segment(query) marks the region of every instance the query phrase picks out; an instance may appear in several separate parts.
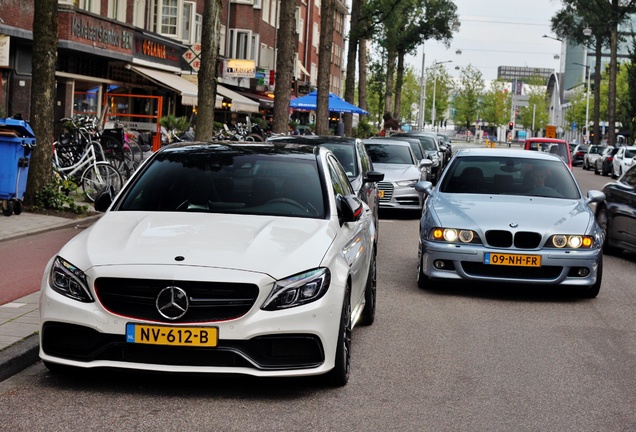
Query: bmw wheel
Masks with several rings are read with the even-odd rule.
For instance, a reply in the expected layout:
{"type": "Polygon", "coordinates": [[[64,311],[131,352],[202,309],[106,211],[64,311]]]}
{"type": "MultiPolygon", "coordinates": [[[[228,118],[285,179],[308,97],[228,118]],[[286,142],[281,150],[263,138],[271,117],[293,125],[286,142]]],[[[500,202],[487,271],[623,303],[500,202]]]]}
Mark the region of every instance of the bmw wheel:
{"type": "Polygon", "coordinates": [[[599,294],[602,281],[603,269],[603,261],[602,256],[598,264],[597,270],[596,281],[592,286],[583,289],[579,291],[579,296],[582,298],[596,298],[599,294]]]}
{"type": "Polygon", "coordinates": [[[596,215],[596,219],[599,226],[603,232],[604,241],[603,244],[603,253],[611,255],[618,252],[617,248],[610,244],[609,231],[610,223],[609,214],[606,206],[602,206],[597,209],[596,215]]]}
{"type": "Polygon", "coordinates": [[[351,315],[350,288],[347,286],[344,297],[337,344],[334,369],[331,370],[328,375],[328,380],[330,384],[337,387],[341,387],[347,384],[349,378],[350,370],[351,342],[351,335],[352,331],[351,324],[351,315]]]}
{"type": "Polygon", "coordinates": [[[375,251],[374,251],[372,260],[370,264],[370,268],[365,291],[365,306],[361,314],[360,320],[360,324],[367,326],[373,324],[375,318],[377,291],[377,264],[375,251]]]}
{"type": "Polygon", "coordinates": [[[430,290],[435,289],[437,284],[423,272],[423,257],[421,253],[418,262],[418,272],[417,279],[418,287],[425,290],[430,290]]]}

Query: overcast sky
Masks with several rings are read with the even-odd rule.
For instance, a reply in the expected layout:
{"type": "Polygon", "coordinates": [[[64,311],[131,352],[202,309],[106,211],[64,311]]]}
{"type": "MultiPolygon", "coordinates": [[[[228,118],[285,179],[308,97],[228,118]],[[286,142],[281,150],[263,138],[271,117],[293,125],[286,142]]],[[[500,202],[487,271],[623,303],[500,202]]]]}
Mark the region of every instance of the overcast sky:
{"type": "MultiPolygon", "coordinates": [[[[560,54],[561,43],[552,39],[541,37],[545,34],[555,37],[550,28],[550,19],[562,6],[560,0],[454,0],[461,25],[459,31],[455,33],[449,49],[439,43],[428,41],[425,45],[425,67],[429,67],[435,62],[453,61],[445,65],[452,76],[458,76],[457,66],[462,68],[470,64],[481,71],[485,80],[497,79],[497,66],[522,66],[559,69],[559,60],[553,57],[560,54]],[[456,54],[457,50],[461,50],[461,55],[456,54]]],[[[408,57],[408,61],[419,73],[422,65],[422,49],[420,46],[416,56],[408,57]]]]}

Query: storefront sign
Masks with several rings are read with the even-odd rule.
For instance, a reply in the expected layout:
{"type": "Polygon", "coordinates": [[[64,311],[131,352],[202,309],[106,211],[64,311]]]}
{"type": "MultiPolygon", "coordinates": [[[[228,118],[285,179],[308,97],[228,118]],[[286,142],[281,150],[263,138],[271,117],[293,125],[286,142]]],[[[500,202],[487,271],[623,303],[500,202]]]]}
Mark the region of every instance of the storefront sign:
{"type": "Polygon", "coordinates": [[[71,33],[76,37],[90,41],[124,49],[132,49],[133,34],[126,30],[119,30],[113,27],[108,28],[102,23],[97,23],[75,16],[72,18],[71,33]]]}
{"type": "Polygon", "coordinates": [[[144,59],[156,63],[178,67],[182,68],[182,63],[186,64],[182,57],[183,53],[187,50],[185,46],[168,43],[158,38],[154,38],[139,32],[135,34],[134,48],[133,53],[136,58],[144,59]]]}
{"type": "Polygon", "coordinates": [[[224,77],[233,78],[254,78],[256,75],[256,70],[255,61],[249,60],[228,59],[225,66],[224,71],[224,77]]]}
{"type": "Polygon", "coordinates": [[[0,67],[8,67],[9,65],[10,42],[10,37],[7,35],[0,35],[0,67]]]}

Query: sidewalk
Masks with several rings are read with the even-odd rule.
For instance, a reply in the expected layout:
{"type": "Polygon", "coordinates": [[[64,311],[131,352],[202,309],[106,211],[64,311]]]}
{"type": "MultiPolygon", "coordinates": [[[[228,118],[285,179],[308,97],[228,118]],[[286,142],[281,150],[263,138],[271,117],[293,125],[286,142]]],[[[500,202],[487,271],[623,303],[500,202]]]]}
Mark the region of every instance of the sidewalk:
{"type": "MultiPolygon", "coordinates": [[[[39,360],[39,314],[38,307],[39,291],[6,304],[0,305],[0,381],[4,380],[39,360]]],[[[24,213],[7,217],[0,215],[0,241],[8,240],[66,227],[89,224],[101,216],[90,216],[79,219],[74,219],[30,213],[24,213]]]]}

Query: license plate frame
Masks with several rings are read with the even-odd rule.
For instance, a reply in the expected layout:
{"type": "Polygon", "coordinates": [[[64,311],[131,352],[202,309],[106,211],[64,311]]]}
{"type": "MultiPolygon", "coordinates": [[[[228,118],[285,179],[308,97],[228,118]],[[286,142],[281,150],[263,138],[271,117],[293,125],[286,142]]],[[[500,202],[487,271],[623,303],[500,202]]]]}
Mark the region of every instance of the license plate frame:
{"type": "Polygon", "coordinates": [[[197,326],[175,326],[137,323],[126,323],[126,342],[129,343],[154,345],[188,347],[216,347],[218,344],[219,327],[197,326]]]}
{"type": "Polygon", "coordinates": [[[541,255],[516,254],[488,252],[484,254],[484,259],[483,261],[484,265],[496,265],[518,267],[541,267],[541,255]]]}

